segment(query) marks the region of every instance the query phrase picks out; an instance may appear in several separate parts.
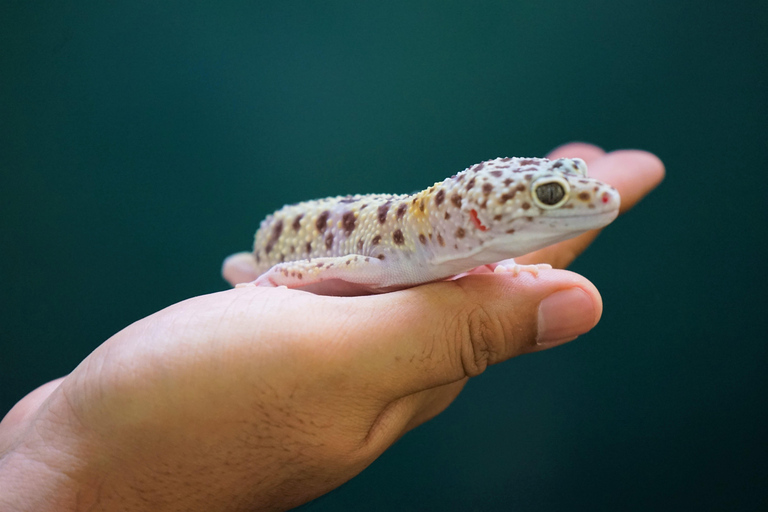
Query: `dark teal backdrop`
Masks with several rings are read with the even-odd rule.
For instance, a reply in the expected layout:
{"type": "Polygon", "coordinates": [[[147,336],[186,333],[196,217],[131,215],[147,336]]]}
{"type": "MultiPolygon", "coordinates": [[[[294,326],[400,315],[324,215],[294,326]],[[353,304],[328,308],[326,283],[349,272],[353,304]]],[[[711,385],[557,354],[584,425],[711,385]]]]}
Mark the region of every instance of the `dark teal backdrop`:
{"type": "Polygon", "coordinates": [[[599,327],[573,344],[508,362],[475,379],[446,413],[406,436],[355,480],[307,506],[305,510],[755,510],[768,506],[768,361],[766,256],[768,224],[768,3],[658,0],[597,1],[217,2],[4,2],[0,8],[0,412],[39,384],[67,373],[99,344],[128,324],[179,300],[226,288],[218,272],[224,256],[248,248],[261,217],[288,201],[355,192],[411,192],[483,159],[506,155],[537,156],[570,139],[590,141],[609,149],[637,146],[657,153],[667,165],[668,179],[655,193],[608,229],[572,269],[592,279],[603,294],[606,309],[599,327]]]}

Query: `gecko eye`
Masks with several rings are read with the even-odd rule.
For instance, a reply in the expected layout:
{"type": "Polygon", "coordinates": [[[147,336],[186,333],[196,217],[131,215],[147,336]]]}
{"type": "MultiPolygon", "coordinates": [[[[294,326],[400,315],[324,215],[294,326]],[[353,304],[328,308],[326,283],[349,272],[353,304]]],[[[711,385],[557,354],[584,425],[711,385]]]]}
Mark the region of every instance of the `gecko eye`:
{"type": "Polygon", "coordinates": [[[568,199],[569,187],[567,181],[557,178],[550,178],[535,184],[533,191],[533,198],[535,203],[540,207],[544,209],[553,209],[558,207],[565,203],[568,199]]]}

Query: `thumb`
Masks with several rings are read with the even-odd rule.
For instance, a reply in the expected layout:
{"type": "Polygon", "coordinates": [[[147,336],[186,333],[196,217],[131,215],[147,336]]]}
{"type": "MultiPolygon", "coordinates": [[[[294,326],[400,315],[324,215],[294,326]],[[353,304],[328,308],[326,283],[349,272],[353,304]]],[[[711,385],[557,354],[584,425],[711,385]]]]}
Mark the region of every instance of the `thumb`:
{"type": "Polygon", "coordinates": [[[394,398],[458,381],[481,374],[486,367],[525,353],[551,348],[571,340],[593,328],[602,314],[602,302],[596,287],[580,275],[565,270],[543,270],[538,277],[526,273],[515,276],[507,274],[488,274],[472,275],[453,281],[441,282],[369,298],[369,305],[390,314],[367,315],[368,330],[375,334],[354,349],[373,353],[360,355],[369,363],[365,370],[394,398]]]}

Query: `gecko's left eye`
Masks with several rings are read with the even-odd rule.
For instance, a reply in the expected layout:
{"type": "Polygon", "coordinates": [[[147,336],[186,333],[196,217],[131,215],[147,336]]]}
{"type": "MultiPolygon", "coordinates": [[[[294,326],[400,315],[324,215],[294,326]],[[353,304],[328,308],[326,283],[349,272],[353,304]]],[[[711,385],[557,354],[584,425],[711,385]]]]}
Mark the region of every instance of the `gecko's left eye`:
{"type": "Polygon", "coordinates": [[[535,203],[540,207],[544,209],[553,209],[559,207],[567,201],[569,192],[569,187],[567,181],[557,178],[549,178],[535,183],[533,187],[533,198],[535,203]]]}

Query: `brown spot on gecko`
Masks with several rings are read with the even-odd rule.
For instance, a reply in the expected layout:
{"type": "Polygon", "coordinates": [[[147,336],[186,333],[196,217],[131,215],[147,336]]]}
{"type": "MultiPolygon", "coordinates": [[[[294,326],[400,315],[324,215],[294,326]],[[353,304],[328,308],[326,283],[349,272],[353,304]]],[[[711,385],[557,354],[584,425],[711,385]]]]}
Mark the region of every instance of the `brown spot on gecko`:
{"type": "Polygon", "coordinates": [[[365,203],[360,206],[360,210],[361,210],[367,207],[368,205],[369,204],[365,203]]]}
{"type": "Polygon", "coordinates": [[[383,260],[385,259],[385,255],[383,254],[379,254],[377,257],[378,259],[383,260]]]}
{"type": "Polygon", "coordinates": [[[381,240],[382,237],[380,235],[376,235],[371,241],[372,245],[378,245],[381,240]]]}
{"type": "Polygon", "coordinates": [[[498,214],[500,215],[495,215],[493,218],[493,220],[497,221],[501,221],[502,219],[502,215],[498,214]]]}
{"type": "Polygon", "coordinates": [[[364,244],[363,239],[359,239],[357,243],[357,247],[359,251],[362,251],[363,249],[364,244]]]}
{"type": "Polygon", "coordinates": [[[365,257],[364,261],[367,262],[371,261],[370,260],[370,259],[369,257],[365,257]]]}
{"type": "Polygon", "coordinates": [[[468,191],[473,188],[475,183],[476,179],[475,177],[472,177],[465,187],[465,190],[468,191]]]}
{"type": "Polygon", "coordinates": [[[397,245],[402,245],[404,242],[404,236],[401,230],[399,229],[398,229],[393,232],[392,239],[393,237],[393,242],[397,245]]]}
{"type": "Polygon", "coordinates": [[[523,184],[518,184],[516,188],[516,191],[520,191],[521,192],[525,190],[526,190],[527,187],[523,184]]]}
{"type": "Polygon", "coordinates": [[[435,202],[437,207],[438,207],[444,202],[445,196],[445,191],[442,189],[440,189],[435,196],[435,202]]]}
{"type": "Polygon", "coordinates": [[[439,244],[441,247],[445,246],[445,243],[443,238],[440,233],[437,236],[437,240],[439,244]]]}
{"type": "Polygon", "coordinates": [[[303,218],[304,214],[300,214],[295,217],[295,218],[292,224],[292,229],[293,227],[294,231],[299,231],[301,226],[300,223],[301,219],[303,218]]]}
{"type": "Polygon", "coordinates": [[[349,237],[353,230],[354,232],[356,220],[354,212],[348,211],[343,214],[342,219],[342,225],[346,236],[349,237]]]}
{"type": "Polygon", "coordinates": [[[387,215],[390,205],[390,201],[388,201],[380,206],[379,205],[378,212],[378,219],[381,224],[385,224],[387,215]]]}
{"type": "Polygon", "coordinates": [[[505,203],[509,200],[513,199],[516,194],[516,191],[512,191],[511,193],[505,193],[500,196],[499,201],[500,205],[505,203]]]}
{"type": "Polygon", "coordinates": [[[305,252],[310,253],[311,251],[311,242],[307,242],[305,248],[305,252]]]}
{"type": "Polygon", "coordinates": [[[522,209],[524,210],[528,210],[531,206],[528,202],[523,202],[521,206],[522,209]]]}
{"type": "Polygon", "coordinates": [[[505,157],[500,159],[501,162],[507,162],[511,160],[511,158],[509,157],[505,157]]]}
{"type": "Polygon", "coordinates": [[[345,265],[350,265],[351,261],[352,260],[347,259],[345,263],[345,265]]]}
{"type": "Polygon", "coordinates": [[[505,186],[509,186],[514,180],[510,178],[506,178],[508,179],[505,179],[503,183],[504,183],[505,186]]]}
{"type": "Polygon", "coordinates": [[[524,178],[527,180],[531,180],[533,176],[533,174],[531,173],[524,175],[524,178]]]}
{"type": "Polygon", "coordinates": [[[465,235],[465,231],[463,228],[459,227],[456,231],[455,234],[456,238],[460,239],[464,237],[465,235]]]}
{"type": "Polygon", "coordinates": [[[484,162],[478,164],[472,168],[473,172],[475,172],[475,173],[484,168],[484,162]]]}
{"type": "Polygon", "coordinates": [[[462,203],[462,196],[457,194],[453,194],[455,195],[452,195],[451,200],[452,203],[455,207],[460,208],[462,203]]]}
{"type": "Polygon", "coordinates": [[[296,277],[301,280],[303,277],[302,273],[301,272],[297,272],[297,276],[296,277]]]}
{"type": "Polygon", "coordinates": [[[488,195],[493,191],[493,185],[490,183],[484,183],[482,187],[483,194],[487,196],[488,195]]]}
{"type": "Polygon", "coordinates": [[[522,159],[517,163],[521,166],[529,165],[533,165],[537,163],[537,160],[535,159],[522,159]]]}
{"type": "Polygon", "coordinates": [[[295,253],[295,247],[296,246],[292,245],[290,247],[290,252],[291,254],[295,253]]]}
{"type": "Polygon", "coordinates": [[[321,213],[318,217],[315,224],[318,231],[322,233],[326,229],[327,223],[328,217],[329,219],[330,212],[326,210],[321,213]]]}
{"type": "Polygon", "coordinates": [[[563,162],[559,160],[558,161],[554,163],[551,167],[551,169],[555,169],[563,166],[563,162]]]}
{"type": "Polygon", "coordinates": [[[510,229],[505,232],[508,234],[513,234],[515,231],[515,229],[510,229]]]}
{"type": "Polygon", "coordinates": [[[420,202],[419,206],[419,210],[422,212],[424,212],[425,206],[423,198],[420,202]]]}
{"type": "Polygon", "coordinates": [[[589,192],[583,191],[582,192],[578,194],[577,198],[583,201],[589,201],[591,198],[591,194],[590,196],[589,192]]]}
{"type": "Polygon", "coordinates": [[[333,233],[330,233],[326,236],[325,241],[325,245],[326,249],[330,250],[332,247],[334,238],[333,233]]]}
{"type": "Polygon", "coordinates": [[[496,170],[490,172],[491,175],[498,178],[502,176],[502,171],[496,170]]]}
{"type": "Polygon", "coordinates": [[[281,252],[280,259],[280,263],[286,262],[285,261],[285,254],[282,254],[281,252]]]}
{"type": "MultiPolygon", "coordinates": [[[[401,220],[404,215],[407,209],[407,203],[402,203],[404,204],[400,204],[396,212],[396,217],[399,221],[400,218],[401,220]]],[[[416,200],[414,198],[414,205],[416,200]]]]}
{"type": "Polygon", "coordinates": [[[278,220],[275,225],[274,225],[272,234],[272,238],[275,239],[279,238],[282,232],[283,226],[283,222],[282,220],[278,220]]]}
{"type": "Polygon", "coordinates": [[[447,211],[446,211],[444,216],[445,220],[451,219],[450,218],[450,213],[447,211]]]}
{"type": "Polygon", "coordinates": [[[351,196],[348,195],[338,201],[341,203],[347,204],[356,202],[358,200],[351,196]]]}
{"type": "Polygon", "coordinates": [[[599,186],[595,186],[594,188],[594,192],[598,192],[599,190],[599,186]]]}
{"type": "Polygon", "coordinates": [[[454,177],[458,183],[459,182],[460,182],[465,178],[466,174],[457,174],[459,175],[454,175],[453,179],[454,177]]]}
{"type": "Polygon", "coordinates": [[[419,241],[423,244],[426,244],[426,238],[424,234],[420,233],[418,239],[419,237],[419,241]]]}
{"type": "Polygon", "coordinates": [[[323,268],[324,264],[322,263],[317,263],[316,266],[318,268],[323,268]]]}
{"type": "Polygon", "coordinates": [[[282,233],[283,225],[282,220],[278,220],[274,225],[269,239],[265,247],[265,253],[269,254],[282,233]]]}

